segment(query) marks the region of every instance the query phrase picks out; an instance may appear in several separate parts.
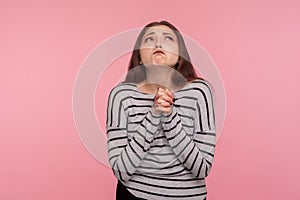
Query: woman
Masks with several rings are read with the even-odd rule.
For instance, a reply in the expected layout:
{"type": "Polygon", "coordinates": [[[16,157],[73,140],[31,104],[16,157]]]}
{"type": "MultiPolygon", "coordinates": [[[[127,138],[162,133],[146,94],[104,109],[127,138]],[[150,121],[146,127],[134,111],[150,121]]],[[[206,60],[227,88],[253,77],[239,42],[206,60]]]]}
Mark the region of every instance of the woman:
{"type": "Polygon", "coordinates": [[[115,176],[118,180],[116,199],[206,199],[206,187],[205,180],[212,166],[216,137],[213,95],[208,82],[203,79],[197,77],[192,65],[182,36],[173,25],[165,21],[151,23],[145,26],[138,37],[130,60],[128,72],[125,82],[119,84],[113,88],[109,96],[107,112],[107,128],[109,161],[115,176]],[[166,71],[163,66],[178,72],[166,77],[166,71]],[[185,82],[180,79],[180,75],[184,78],[185,82]],[[160,67],[158,71],[155,67],[160,67]]]}

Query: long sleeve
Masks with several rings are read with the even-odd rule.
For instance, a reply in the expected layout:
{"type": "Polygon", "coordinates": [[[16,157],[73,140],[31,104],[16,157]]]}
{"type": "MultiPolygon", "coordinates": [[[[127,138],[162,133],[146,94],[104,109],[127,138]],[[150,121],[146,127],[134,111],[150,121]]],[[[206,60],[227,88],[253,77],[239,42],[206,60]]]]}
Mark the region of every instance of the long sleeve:
{"type": "Polygon", "coordinates": [[[142,120],[138,123],[135,124],[135,128],[134,132],[131,137],[129,137],[128,128],[129,125],[128,120],[128,113],[125,112],[129,107],[136,106],[140,105],[128,105],[124,106],[124,102],[130,98],[130,89],[120,86],[116,86],[111,92],[109,96],[107,110],[107,119],[106,123],[107,137],[108,151],[109,161],[113,171],[118,180],[124,181],[128,181],[141,163],[143,159],[146,155],[154,138],[154,136],[159,127],[161,118],[160,115],[156,115],[151,111],[151,107],[147,109],[147,113],[136,113],[142,115],[143,115],[142,120]]]}
{"type": "Polygon", "coordinates": [[[187,98],[194,98],[195,100],[194,106],[178,104],[174,104],[172,112],[168,115],[163,115],[162,124],[166,137],[177,157],[194,176],[198,178],[205,178],[208,174],[212,166],[216,139],[215,118],[213,100],[213,95],[209,85],[203,81],[198,81],[192,89],[192,96],[186,97],[187,98]],[[184,127],[181,117],[184,113],[179,114],[177,109],[181,107],[192,108],[193,112],[195,113],[193,118],[194,124],[192,133],[187,131],[189,130],[184,127]]]}

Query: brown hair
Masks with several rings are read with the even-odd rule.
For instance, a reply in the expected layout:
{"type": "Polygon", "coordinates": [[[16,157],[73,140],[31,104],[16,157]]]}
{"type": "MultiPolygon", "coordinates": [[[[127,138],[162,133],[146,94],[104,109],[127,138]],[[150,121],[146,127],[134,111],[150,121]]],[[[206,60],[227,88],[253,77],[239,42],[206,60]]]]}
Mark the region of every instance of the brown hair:
{"type": "Polygon", "coordinates": [[[138,83],[145,80],[146,78],[146,73],[145,66],[141,65],[140,62],[141,61],[140,54],[140,49],[142,38],[148,29],[151,27],[163,25],[168,27],[173,31],[176,36],[178,41],[179,51],[179,59],[175,66],[174,65],[174,69],[181,73],[182,76],[188,81],[192,81],[197,78],[202,79],[202,78],[197,77],[195,70],[192,64],[191,65],[190,57],[189,55],[182,36],[181,34],[175,26],[170,23],[166,21],[162,21],[158,22],[152,22],[146,25],[139,34],[135,44],[134,49],[132,53],[130,61],[129,60],[128,72],[126,76],[125,82],[129,82],[138,83]],[[137,68],[136,68],[137,66],[141,66],[137,68]],[[135,69],[133,70],[132,70],[134,67],[135,69]]]}

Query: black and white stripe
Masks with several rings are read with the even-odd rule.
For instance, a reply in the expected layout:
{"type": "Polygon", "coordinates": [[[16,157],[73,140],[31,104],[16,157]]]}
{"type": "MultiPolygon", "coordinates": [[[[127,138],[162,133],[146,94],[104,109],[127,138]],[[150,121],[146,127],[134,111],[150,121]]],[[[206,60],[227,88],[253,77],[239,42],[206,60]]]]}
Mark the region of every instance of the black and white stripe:
{"type": "Polygon", "coordinates": [[[127,83],[122,83],[113,88],[109,96],[106,127],[107,128],[109,161],[115,175],[127,188],[133,194],[138,197],[149,199],[206,199],[206,191],[205,178],[208,174],[212,166],[216,139],[214,103],[212,91],[208,83],[202,80],[196,80],[173,94],[175,99],[171,113],[167,115],[155,115],[151,110],[154,95],[141,93],[135,84],[127,83]]]}

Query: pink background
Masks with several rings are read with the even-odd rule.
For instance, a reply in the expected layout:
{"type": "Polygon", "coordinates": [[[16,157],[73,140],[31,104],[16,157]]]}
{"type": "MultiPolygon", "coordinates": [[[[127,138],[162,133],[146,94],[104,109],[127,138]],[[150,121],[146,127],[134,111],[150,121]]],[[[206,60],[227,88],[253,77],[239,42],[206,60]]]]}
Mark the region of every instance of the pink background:
{"type": "MultiPolygon", "coordinates": [[[[133,28],[140,28],[150,21],[166,19],[173,23],[185,34],[190,36],[205,47],[217,65],[224,81],[227,97],[227,115],[222,134],[217,144],[214,166],[207,180],[209,200],[287,199],[292,200],[300,199],[299,185],[300,117],[299,73],[300,31],[300,2],[295,0],[241,1],[237,0],[211,1],[155,1],[132,1],[128,4],[122,1],[111,0],[106,2],[105,1],[1,1],[0,6],[0,71],[0,159],[0,199],[15,200],[62,199],[83,200],[114,199],[116,181],[110,169],[101,164],[89,154],[79,139],[74,123],[72,112],[72,92],[76,75],[83,61],[94,47],[111,36],[133,28]]],[[[126,70],[127,63],[123,64],[119,69],[126,70]]],[[[104,115],[100,113],[99,120],[104,115]]]]}

